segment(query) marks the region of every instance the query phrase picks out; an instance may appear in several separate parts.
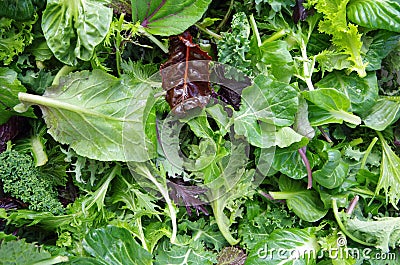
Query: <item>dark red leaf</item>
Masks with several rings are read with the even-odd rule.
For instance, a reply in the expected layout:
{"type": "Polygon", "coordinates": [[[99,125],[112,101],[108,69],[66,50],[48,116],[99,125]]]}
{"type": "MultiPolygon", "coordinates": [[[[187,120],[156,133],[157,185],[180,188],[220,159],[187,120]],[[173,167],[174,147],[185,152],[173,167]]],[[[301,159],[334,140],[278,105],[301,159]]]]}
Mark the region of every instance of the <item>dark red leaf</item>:
{"type": "Polygon", "coordinates": [[[193,43],[192,37],[188,31],[180,35],[170,37],[169,58],[167,62],[161,65],[160,71],[162,78],[162,88],[167,91],[166,99],[175,114],[183,114],[187,111],[199,107],[204,107],[210,102],[211,88],[209,80],[210,75],[209,70],[209,64],[211,57],[196,44],[193,43]]]}
{"type": "Polygon", "coordinates": [[[198,198],[198,196],[204,194],[207,190],[203,188],[193,185],[187,185],[183,182],[178,179],[172,179],[175,181],[167,181],[167,185],[170,190],[169,192],[171,197],[176,204],[185,206],[188,214],[190,217],[192,213],[191,206],[195,209],[198,216],[200,211],[207,215],[209,214],[207,210],[204,206],[205,202],[198,198]]]}
{"type": "Polygon", "coordinates": [[[13,116],[5,123],[1,125],[0,126],[0,153],[4,151],[5,151],[7,142],[10,140],[14,139],[18,134],[22,133],[27,130],[27,119],[23,117],[17,116],[13,116]]]}

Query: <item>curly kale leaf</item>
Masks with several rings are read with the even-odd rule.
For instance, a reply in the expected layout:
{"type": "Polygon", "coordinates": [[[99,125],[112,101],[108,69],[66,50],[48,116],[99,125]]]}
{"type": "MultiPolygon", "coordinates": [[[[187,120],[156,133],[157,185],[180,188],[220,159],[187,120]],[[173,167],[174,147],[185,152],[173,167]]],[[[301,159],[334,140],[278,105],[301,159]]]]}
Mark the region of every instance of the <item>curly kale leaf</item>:
{"type": "Polygon", "coordinates": [[[218,41],[217,45],[218,47],[218,52],[219,62],[227,64],[240,70],[247,75],[251,77],[251,61],[245,57],[250,48],[250,25],[245,14],[246,13],[241,12],[234,15],[232,20],[231,27],[231,31],[229,32],[222,33],[222,39],[218,41]]]}
{"type": "Polygon", "coordinates": [[[34,162],[31,156],[12,150],[8,150],[0,154],[0,179],[2,182],[4,192],[8,193],[12,196],[23,201],[24,202],[29,204],[29,209],[45,212],[51,212],[55,214],[59,214],[63,212],[63,207],[57,198],[57,192],[53,186],[52,180],[45,175],[42,175],[38,169],[34,166],[34,162]]]}
{"type": "Polygon", "coordinates": [[[32,32],[32,26],[36,21],[36,19],[24,22],[19,22],[8,18],[2,17],[0,20],[0,61],[5,65],[9,65],[12,61],[15,55],[17,55],[23,52],[26,46],[32,43],[34,37],[32,32]]]}

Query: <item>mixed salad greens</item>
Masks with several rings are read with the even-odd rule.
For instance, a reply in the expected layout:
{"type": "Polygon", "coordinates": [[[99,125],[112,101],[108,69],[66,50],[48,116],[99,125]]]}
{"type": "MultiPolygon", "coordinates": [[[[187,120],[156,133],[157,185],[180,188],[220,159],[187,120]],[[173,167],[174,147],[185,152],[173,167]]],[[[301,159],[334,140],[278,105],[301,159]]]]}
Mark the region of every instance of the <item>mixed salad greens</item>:
{"type": "Polygon", "coordinates": [[[399,264],[400,260],[400,2],[396,0],[260,0],[232,1],[193,0],[46,0],[1,0],[0,25],[0,264],[217,264],[221,265],[290,264],[399,264]]]}

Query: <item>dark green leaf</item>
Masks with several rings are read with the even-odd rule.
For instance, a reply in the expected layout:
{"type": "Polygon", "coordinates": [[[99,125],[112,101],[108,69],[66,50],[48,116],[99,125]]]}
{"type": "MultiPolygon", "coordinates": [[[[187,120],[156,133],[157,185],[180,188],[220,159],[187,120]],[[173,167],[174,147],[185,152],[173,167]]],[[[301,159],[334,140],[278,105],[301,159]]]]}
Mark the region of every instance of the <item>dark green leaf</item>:
{"type": "Polygon", "coordinates": [[[381,97],[383,98],[378,99],[376,103],[372,108],[367,116],[363,120],[366,126],[375,130],[382,131],[390,125],[397,121],[400,117],[400,99],[394,100],[390,98],[381,97]]]}
{"type": "Polygon", "coordinates": [[[347,176],[349,169],[349,165],[342,160],[340,151],[336,150],[328,150],[327,153],[327,160],[321,169],[317,170],[318,171],[313,172],[313,178],[322,186],[331,189],[339,187],[343,182],[347,176]]]}
{"type": "Polygon", "coordinates": [[[355,74],[345,75],[343,72],[335,71],[327,75],[315,85],[319,88],[334,88],[346,95],[350,99],[351,103],[350,111],[352,111],[361,115],[369,111],[374,104],[378,96],[378,89],[379,91],[376,75],[375,73],[369,73],[366,77],[362,78],[355,74]]]}
{"type": "Polygon", "coordinates": [[[156,0],[152,1],[142,0],[132,0],[132,16],[133,22],[139,21],[141,24],[149,33],[158,35],[167,36],[180,34],[200,19],[207,9],[211,1],[212,0],[192,0],[176,1],[156,0]]]}
{"type": "Polygon", "coordinates": [[[317,126],[329,123],[341,123],[344,121],[357,125],[361,123],[361,119],[348,111],[350,107],[351,103],[347,96],[343,93],[331,88],[322,88],[311,91],[306,91],[302,92],[304,97],[315,105],[309,105],[310,121],[312,126],[317,126]]]}
{"type": "Polygon", "coordinates": [[[16,113],[18,112],[13,111],[13,107],[19,103],[18,96],[18,92],[26,92],[25,88],[17,78],[17,73],[9,68],[0,68],[0,124],[4,123],[12,116],[16,115],[20,115],[28,117],[35,117],[35,116],[31,108],[28,112],[22,114],[16,113]]]}
{"type": "Polygon", "coordinates": [[[351,0],[347,7],[347,15],[349,20],[361,26],[373,29],[384,29],[397,32],[400,32],[400,5],[399,1],[395,0],[382,0],[378,1],[370,0],[351,0]]]}

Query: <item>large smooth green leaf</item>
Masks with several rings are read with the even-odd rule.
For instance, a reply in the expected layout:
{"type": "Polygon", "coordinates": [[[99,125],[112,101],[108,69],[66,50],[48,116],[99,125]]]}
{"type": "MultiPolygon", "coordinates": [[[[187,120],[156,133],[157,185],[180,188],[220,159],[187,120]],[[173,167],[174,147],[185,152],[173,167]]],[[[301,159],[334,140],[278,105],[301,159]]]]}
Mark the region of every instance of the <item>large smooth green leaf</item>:
{"type": "Polygon", "coordinates": [[[102,42],[108,31],[112,20],[112,9],[105,6],[108,1],[104,0],[48,0],[47,5],[42,17],[42,29],[48,45],[51,50],[57,59],[66,64],[71,65],[75,65],[78,59],[86,61],[90,60],[93,54],[95,47],[102,42]]]}
{"type": "Polygon", "coordinates": [[[319,88],[334,88],[346,95],[350,100],[351,104],[350,111],[362,114],[368,112],[375,102],[378,97],[378,90],[379,90],[376,76],[375,72],[373,73],[369,73],[365,78],[361,78],[355,74],[346,75],[339,71],[335,71],[327,75],[315,85],[319,88]]]}
{"type": "Polygon", "coordinates": [[[139,265],[152,265],[152,255],[144,249],[136,242],[131,234],[127,229],[114,226],[108,226],[104,228],[93,229],[86,235],[83,244],[84,249],[96,260],[89,258],[81,258],[73,262],[73,264],[97,264],[118,265],[122,264],[139,265]]]}
{"type": "Polygon", "coordinates": [[[211,2],[211,0],[185,0],[181,1],[175,0],[150,0],[152,1],[144,0],[132,0],[132,18],[133,22],[139,21],[141,24],[149,33],[163,36],[167,36],[180,34],[200,19],[203,15],[211,2]]]}
{"type": "Polygon", "coordinates": [[[0,68],[0,124],[6,123],[11,116],[17,115],[21,115],[29,117],[35,117],[35,116],[31,108],[29,111],[22,114],[16,113],[18,112],[13,111],[13,107],[19,103],[18,96],[18,92],[26,92],[25,88],[17,78],[17,74],[14,70],[7,68],[0,68]]]}
{"type": "Polygon", "coordinates": [[[316,264],[316,259],[319,246],[315,233],[315,228],[300,229],[294,228],[293,229],[277,230],[265,239],[260,241],[250,252],[246,260],[245,265],[263,265],[261,264],[270,265],[299,265],[316,264]]]}
{"type": "Polygon", "coordinates": [[[180,264],[185,265],[211,265],[217,263],[216,254],[213,252],[207,250],[203,242],[197,240],[192,242],[188,245],[173,245],[166,241],[162,242],[165,244],[160,244],[157,252],[155,258],[154,265],[167,265],[165,264],[176,265],[180,264]]]}
{"type": "MultiPolygon", "coordinates": [[[[59,86],[48,88],[43,96],[39,96],[22,93],[19,94],[19,99],[26,104],[35,104],[40,106],[50,133],[54,139],[64,144],[68,144],[80,155],[103,161],[145,161],[154,156],[155,149],[153,139],[149,139],[145,132],[145,127],[151,126],[147,122],[151,108],[147,107],[153,105],[154,98],[151,86],[144,82],[138,82],[126,76],[119,79],[100,70],[95,70],[91,72],[85,71],[74,73],[62,79],[59,86]]],[[[155,131],[155,123],[151,124],[155,131]]]]}
{"type": "Polygon", "coordinates": [[[397,121],[400,117],[400,98],[392,98],[394,99],[390,98],[380,98],[372,108],[367,116],[363,120],[366,126],[373,129],[378,131],[382,131],[390,125],[397,121]]]}
{"type": "Polygon", "coordinates": [[[384,29],[397,32],[400,32],[400,2],[397,0],[351,0],[347,7],[347,15],[349,20],[361,26],[373,29],[384,29]]]}
{"type": "Polygon", "coordinates": [[[349,165],[342,160],[340,151],[336,150],[328,150],[327,153],[327,160],[321,169],[318,170],[313,173],[313,179],[317,181],[321,186],[331,189],[339,187],[344,181],[349,171],[349,165]]]}
{"type": "Polygon", "coordinates": [[[345,94],[340,92],[335,89],[329,88],[321,88],[316,90],[310,91],[302,91],[304,98],[313,103],[309,105],[310,121],[311,125],[317,126],[329,123],[341,123],[344,121],[357,125],[361,123],[361,119],[348,111],[351,105],[350,101],[345,94]]]}
{"type": "MultiPolygon", "coordinates": [[[[307,176],[307,171],[303,161],[299,154],[298,150],[294,150],[291,148],[277,148],[272,164],[272,168],[280,172],[293,179],[301,179],[307,176]]],[[[312,168],[314,166],[314,161],[311,156],[309,152],[306,152],[312,168]]]]}
{"type": "Polygon", "coordinates": [[[297,216],[303,220],[310,222],[314,222],[319,220],[324,217],[327,213],[329,209],[325,209],[323,203],[320,198],[318,192],[314,191],[316,190],[307,189],[303,186],[301,182],[289,178],[285,176],[280,176],[279,182],[280,192],[269,192],[273,199],[282,199],[286,200],[287,205],[289,209],[293,211],[297,216]]]}
{"type": "Polygon", "coordinates": [[[235,112],[233,116],[234,120],[235,131],[237,134],[246,136],[249,142],[254,145],[261,147],[267,147],[271,146],[271,139],[274,143],[272,136],[276,130],[267,124],[279,126],[289,126],[293,124],[298,105],[298,93],[295,88],[285,83],[277,81],[265,75],[260,75],[254,79],[254,84],[244,89],[242,93],[242,104],[239,111],[235,112]]]}
{"type": "Polygon", "coordinates": [[[368,62],[366,70],[368,71],[379,70],[382,66],[382,60],[385,58],[397,47],[400,40],[400,34],[393,32],[382,30],[378,30],[376,34],[372,36],[372,41],[370,45],[368,45],[368,50],[364,57],[368,62]]]}

